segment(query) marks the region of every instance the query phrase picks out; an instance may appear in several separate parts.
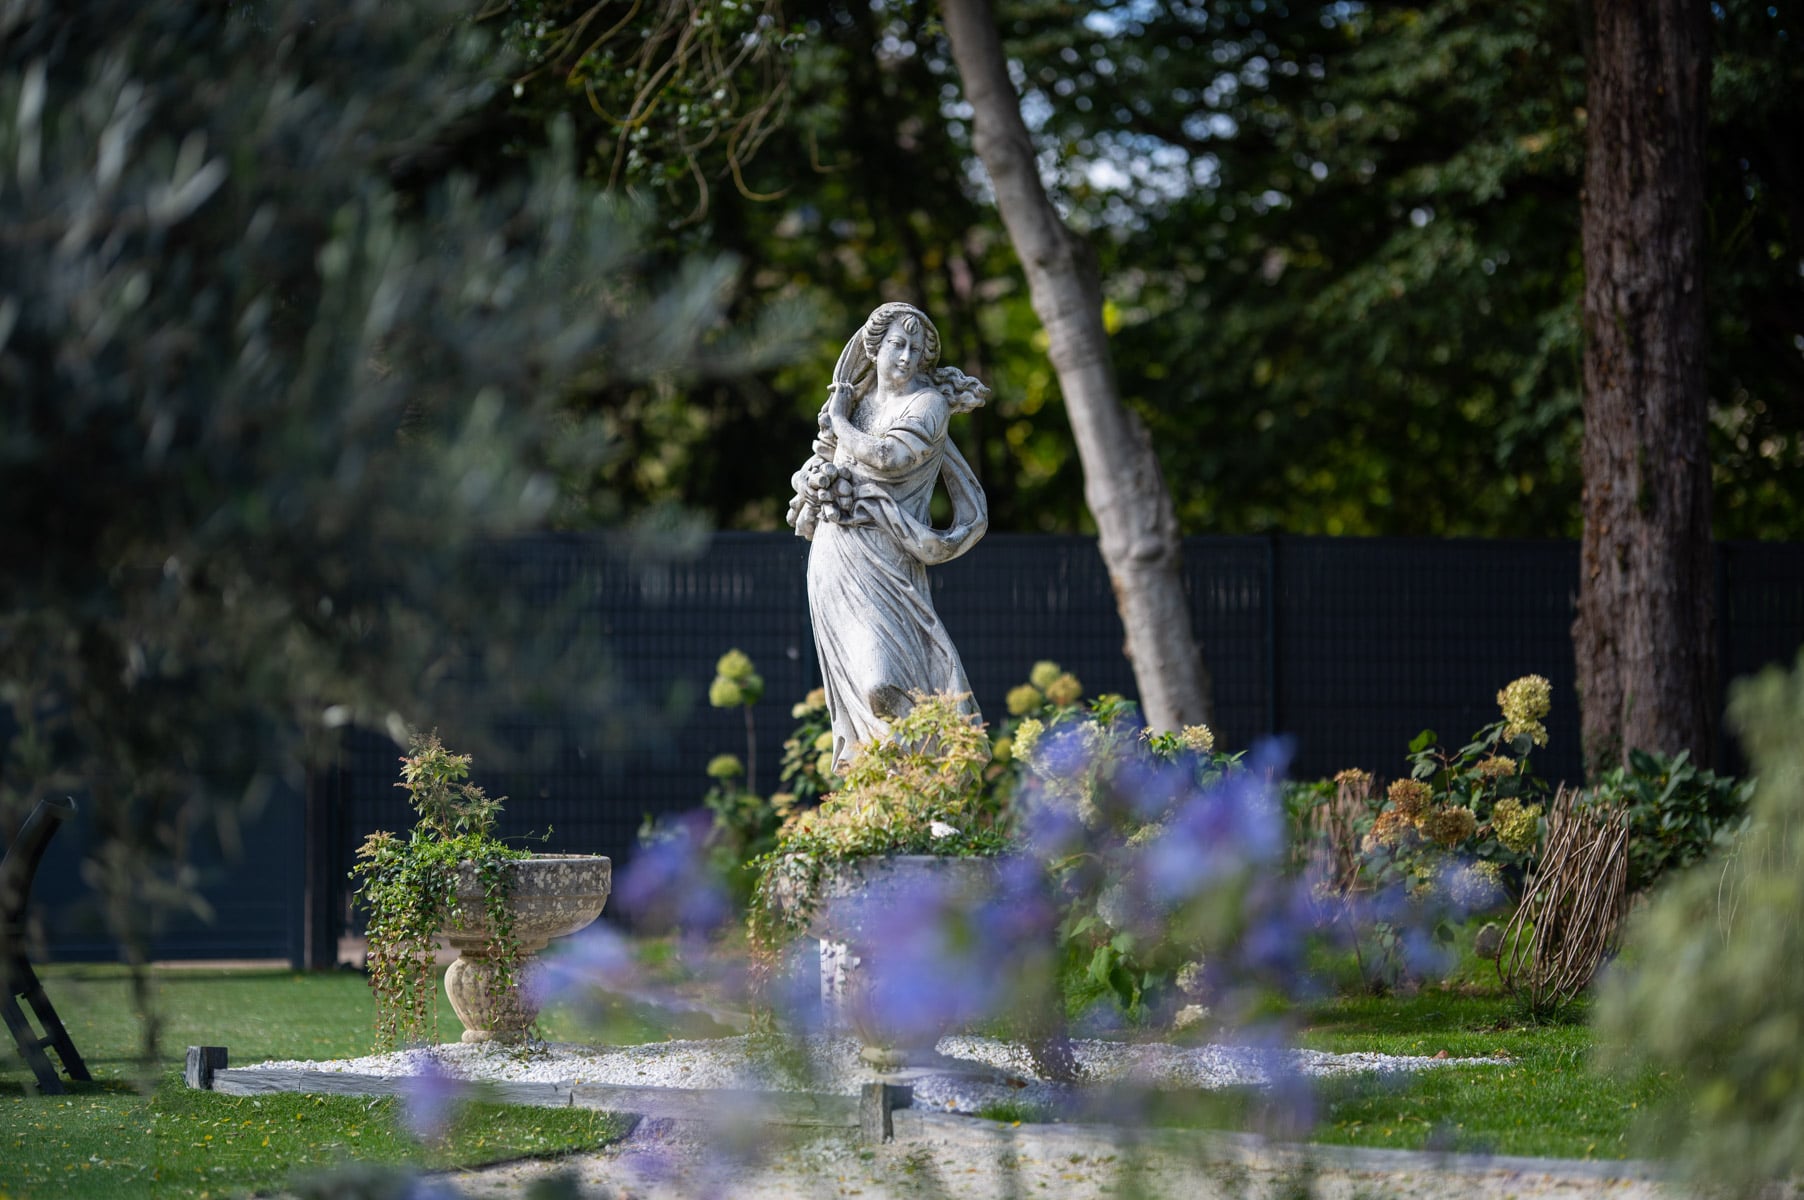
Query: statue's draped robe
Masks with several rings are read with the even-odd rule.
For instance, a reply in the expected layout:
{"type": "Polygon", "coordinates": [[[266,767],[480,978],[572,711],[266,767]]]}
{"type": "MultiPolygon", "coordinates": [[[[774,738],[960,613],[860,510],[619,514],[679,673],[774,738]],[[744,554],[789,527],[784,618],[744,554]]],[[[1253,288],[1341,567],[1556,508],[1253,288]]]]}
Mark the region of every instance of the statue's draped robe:
{"type": "Polygon", "coordinates": [[[844,764],[858,745],[888,734],[888,717],[905,710],[909,692],[966,694],[962,710],[978,714],[960,659],[932,603],[925,565],[949,561],[971,548],[987,528],[987,507],[974,474],[948,436],[950,414],[944,396],[932,389],[910,395],[880,428],[867,428],[864,422],[880,420],[862,406],[852,419],[867,434],[893,440],[910,452],[908,465],[886,472],[854,459],[843,444],[836,452],[835,463],[853,468],[859,481],[851,520],[838,523],[823,520],[813,534],[807,576],[811,618],[832,726],[834,764],[844,764]],[[932,528],[929,510],[934,484],[943,477],[953,506],[953,523],[946,531],[932,528]]]}

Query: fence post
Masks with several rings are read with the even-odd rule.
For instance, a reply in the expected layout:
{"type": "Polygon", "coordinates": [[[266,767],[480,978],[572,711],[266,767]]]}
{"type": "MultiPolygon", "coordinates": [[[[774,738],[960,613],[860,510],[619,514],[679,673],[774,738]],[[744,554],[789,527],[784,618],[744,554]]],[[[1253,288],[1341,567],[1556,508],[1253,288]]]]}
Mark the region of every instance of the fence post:
{"type": "Polygon", "coordinates": [[[337,827],[336,814],[340,791],[340,765],[336,754],[328,764],[310,766],[306,772],[305,800],[302,969],[315,970],[334,969],[338,960],[338,931],[335,912],[344,881],[335,878],[337,827]]]}
{"type": "Polygon", "coordinates": [[[1278,605],[1277,535],[1269,532],[1265,537],[1266,561],[1265,596],[1265,647],[1266,737],[1275,737],[1279,734],[1278,605]]]}

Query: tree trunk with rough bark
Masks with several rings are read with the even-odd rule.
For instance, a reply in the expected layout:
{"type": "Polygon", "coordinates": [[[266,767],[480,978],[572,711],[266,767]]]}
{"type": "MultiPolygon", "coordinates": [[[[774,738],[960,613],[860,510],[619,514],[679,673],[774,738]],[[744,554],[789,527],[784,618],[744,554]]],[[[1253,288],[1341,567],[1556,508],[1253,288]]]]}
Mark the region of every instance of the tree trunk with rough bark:
{"type": "Polygon", "coordinates": [[[1631,748],[1710,759],[1716,693],[1714,578],[1705,367],[1703,145],[1710,70],[1708,5],[1698,0],[1592,0],[1582,229],[1584,261],[1584,521],[1578,613],[1573,630],[1587,773],[1594,774],[1622,762],[1631,748]]]}
{"type": "Polygon", "coordinates": [[[1085,480],[1085,499],[1098,525],[1101,552],[1110,575],[1145,718],[1153,729],[1169,729],[1210,720],[1207,679],[1180,573],[1180,536],[1174,508],[1146,427],[1119,399],[1103,320],[1101,287],[1090,248],[1062,222],[1046,193],[1037,170],[1035,150],[1020,109],[989,0],[945,0],[945,25],[966,98],[973,107],[973,143],[992,181],[1000,213],[1026,273],[1032,305],[1050,339],[1050,356],[1068,409],[1085,480]]]}

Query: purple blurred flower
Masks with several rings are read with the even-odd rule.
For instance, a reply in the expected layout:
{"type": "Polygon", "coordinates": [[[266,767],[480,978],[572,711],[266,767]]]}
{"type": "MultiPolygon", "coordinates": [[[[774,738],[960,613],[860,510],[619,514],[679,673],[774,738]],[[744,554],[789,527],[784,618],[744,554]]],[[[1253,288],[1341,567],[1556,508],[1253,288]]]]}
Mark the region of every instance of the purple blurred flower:
{"type": "Polygon", "coordinates": [[[533,996],[541,1005],[587,993],[592,989],[625,990],[637,983],[638,966],[627,939],[612,926],[596,923],[557,943],[538,958],[538,969],[529,974],[527,982],[533,996]]]}
{"type": "Polygon", "coordinates": [[[421,1141],[435,1141],[442,1137],[468,1085],[447,1073],[431,1054],[420,1054],[413,1059],[419,1068],[417,1072],[404,1078],[400,1085],[402,1123],[412,1136],[421,1141]]]}
{"type": "Polygon", "coordinates": [[[1278,767],[1267,766],[1271,742],[1255,750],[1250,769],[1231,773],[1214,785],[1181,801],[1162,834],[1146,847],[1140,862],[1152,900],[1169,907],[1195,898],[1208,889],[1255,866],[1274,866],[1286,848],[1283,815],[1271,781],[1278,767]]]}
{"type": "Polygon", "coordinates": [[[711,824],[710,814],[695,811],[662,824],[656,837],[643,841],[614,886],[615,906],[643,929],[658,931],[677,929],[691,935],[705,935],[734,917],[731,901],[706,862],[706,841],[711,824]]]}
{"type": "Polygon", "coordinates": [[[1242,903],[1250,918],[1236,948],[1237,965],[1249,976],[1294,995],[1305,982],[1306,947],[1318,923],[1318,908],[1303,880],[1265,876],[1255,881],[1242,903]]]}
{"type": "Polygon", "coordinates": [[[1190,765],[1181,761],[1170,762],[1154,759],[1131,759],[1123,765],[1112,781],[1112,791],[1122,799],[1124,808],[1138,822],[1149,821],[1174,808],[1193,785],[1193,777],[1190,765]]]}
{"type": "Polygon", "coordinates": [[[634,1147],[622,1156],[622,1163],[641,1179],[650,1184],[662,1184],[674,1180],[679,1173],[680,1157],[673,1151],[658,1144],[646,1144],[634,1147]]]}
{"type": "Polygon", "coordinates": [[[407,1181],[405,1190],[402,1194],[403,1200],[461,1200],[461,1193],[442,1179],[423,1176],[414,1176],[407,1181]]]}
{"type": "Polygon", "coordinates": [[[907,905],[887,904],[875,906],[860,920],[865,936],[853,952],[862,954],[860,969],[867,977],[863,1002],[872,1021],[902,1044],[914,1044],[954,1023],[970,1019],[988,1010],[997,983],[993,970],[981,970],[972,958],[979,926],[956,907],[953,888],[935,875],[928,875],[928,885],[910,897],[907,905]]]}
{"type": "Polygon", "coordinates": [[[792,1028],[804,1035],[819,1033],[825,1028],[825,1014],[822,1005],[822,980],[823,964],[821,947],[814,939],[803,937],[785,949],[781,963],[768,986],[769,1000],[773,1007],[785,1016],[792,1028]]]}
{"type": "Polygon", "coordinates": [[[987,896],[976,918],[978,926],[1007,946],[1026,939],[1049,936],[1057,926],[1060,914],[1053,897],[1050,880],[1041,864],[1024,855],[1010,855],[998,860],[997,888],[987,896]]]}
{"type": "Polygon", "coordinates": [[[1267,1082],[1263,1090],[1263,1102],[1256,1116],[1256,1124],[1264,1135],[1275,1140],[1298,1141],[1306,1138],[1317,1120],[1317,1098],[1314,1080],[1303,1072],[1294,1057],[1285,1050],[1286,1040],[1272,1033],[1267,1043],[1271,1050],[1268,1060],[1267,1082]]]}
{"type": "MultiPolygon", "coordinates": [[[[1028,990],[1051,978],[1058,913],[1040,864],[1020,855],[978,862],[984,881],[981,887],[971,887],[971,873],[927,869],[871,886],[859,896],[835,900],[834,925],[859,931],[850,952],[860,957],[854,1000],[866,1020],[899,1045],[922,1045],[952,1025],[1020,1013],[1028,990]]],[[[804,1017],[811,1012],[799,983],[791,994],[792,1011],[804,1017]]]]}
{"type": "Polygon", "coordinates": [[[1396,925],[1408,924],[1416,916],[1416,906],[1403,886],[1399,884],[1392,884],[1373,892],[1359,894],[1351,899],[1356,924],[1367,926],[1380,923],[1396,925]]]}
{"type": "Polygon", "coordinates": [[[1044,733],[1038,754],[1040,773],[1055,778],[1074,778],[1088,771],[1095,763],[1099,741],[1094,727],[1087,722],[1056,726],[1044,733]]]}
{"type": "Polygon", "coordinates": [[[1436,896],[1444,902],[1448,919],[1457,920],[1496,908],[1508,897],[1502,882],[1500,869],[1493,862],[1449,858],[1438,872],[1435,885],[1436,896]]]}
{"type": "Polygon", "coordinates": [[[1434,936],[1432,929],[1416,924],[1399,929],[1399,945],[1404,975],[1409,978],[1422,979],[1443,974],[1455,964],[1457,957],[1451,946],[1444,944],[1434,936]]]}
{"type": "Polygon", "coordinates": [[[1036,776],[1028,775],[1023,778],[1020,808],[1023,814],[1019,831],[1021,838],[1036,856],[1049,860],[1059,859],[1084,849],[1088,840],[1083,823],[1073,808],[1065,804],[1051,801],[1045,795],[1044,786],[1036,776]]]}

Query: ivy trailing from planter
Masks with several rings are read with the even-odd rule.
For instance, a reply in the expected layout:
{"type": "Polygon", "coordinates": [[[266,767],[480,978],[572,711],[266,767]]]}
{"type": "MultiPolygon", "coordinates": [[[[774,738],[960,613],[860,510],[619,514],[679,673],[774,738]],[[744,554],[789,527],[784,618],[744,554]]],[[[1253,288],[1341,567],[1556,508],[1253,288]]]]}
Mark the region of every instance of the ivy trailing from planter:
{"type": "Polygon", "coordinates": [[[406,840],[386,830],[371,833],[356,853],[359,860],[349,876],[359,884],[356,896],[369,915],[367,967],[378,1010],[378,1040],[387,1045],[421,1044],[436,1038],[438,989],[435,965],[438,937],[445,928],[470,928],[479,920],[489,933],[484,950],[493,966],[481,1000],[485,1011],[498,1012],[511,1002],[525,955],[514,932],[511,864],[531,856],[528,850],[509,847],[492,833],[505,797],[490,798],[468,779],[472,756],[447,752],[435,733],[411,737],[408,755],[401,758],[401,782],[419,818],[406,840]],[[466,912],[457,895],[459,867],[471,863],[482,893],[481,913],[466,912]]]}

